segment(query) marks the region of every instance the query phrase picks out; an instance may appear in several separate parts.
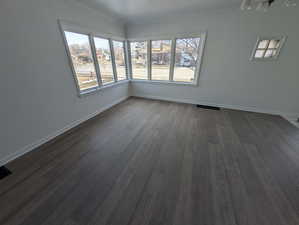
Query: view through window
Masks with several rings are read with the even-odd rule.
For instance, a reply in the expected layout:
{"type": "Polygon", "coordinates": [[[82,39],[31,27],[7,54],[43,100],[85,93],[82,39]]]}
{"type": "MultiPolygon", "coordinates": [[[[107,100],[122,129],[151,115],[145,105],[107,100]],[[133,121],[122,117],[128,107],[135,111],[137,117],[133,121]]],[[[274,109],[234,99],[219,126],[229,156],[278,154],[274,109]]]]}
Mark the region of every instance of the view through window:
{"type": "MultiPolygon", "coordinates": [[[[201,36],[190,38],[183,38],[160,40],[136,41],[129,42],[129,61],[131,70],[127,70],[125,42],[108,38],[103,38],[90,34],[86,34],[64,31],[65,37],[66,45],[74,70],[74,75],[81,93],[89,92],[90,90],[96,90],[99,86],[119,81],[128,79],[128,71],[134,81],[139,79],[144,80],[162,81],[192,83],[196,81],[196,75],[198,65],[200,49],[202,41],[201,36]],[[148,49],[148,41],[151,42],[148,49]],[[100,83],[98,78],[101,78],[100,83]]],[[[268,40],[262,39],[256,47],[256,51],[263,51],[264,57],[276,55],[283,42],[278,39],[272,39],[268,40]]]]}
{"type": "Polygon", "coordinates": [[[65,35],[67,42],[70,54],[71,54],[71,58],[76,75],[78,81],[78,85],[81,91],[88,89],[93,88],[98,86],[98,82],[91,50],[89,39],[88,35],[81,34],[65,31],[65,35]]]}
{"type": "Polygon", "coordinates": [[[132,42],[130,43],[131,55],[132,73],[133,79],[146,79],[148,78],[147,65],[147,42],[145,41],[141,41],[139,42],[132,42]]]}
{"type": "Polygon", "coordinates": [[[112,63],[112,59],[110,49],[109,41],[110,40],[106,39],[95,37],[94,40],[98,62],[100,67],[100,72],[103,85],[111,82],[114,82],[114,77],[112,63]]]}
{"type": "Polygon", "coordinates": [[[197,64],[198,57],[198,53],[200,42],[200,38],[184,38],[182,39],[176,39],[175,61],[174,72],[173,80],[175,81],[182,82],[193,82],[195,78],[195,72],[197,64]]]}
{"type": "Polygon", "coordinates": [[[152,80],[169,80],[170,70],[171,49],[171,40],[159,40],[155,41],[151,41],[151,61],[152,65],[151,70],[151,74],[152,80]]]}
{"type": "Polygon", "coordinates": [[[126,74],[125,54],[124,47],[124,42],[120,41],[113,41],[113,45],[114,51],[115,62],[117,74],[118,80],[123,80],[127,79],[126,74]]]}

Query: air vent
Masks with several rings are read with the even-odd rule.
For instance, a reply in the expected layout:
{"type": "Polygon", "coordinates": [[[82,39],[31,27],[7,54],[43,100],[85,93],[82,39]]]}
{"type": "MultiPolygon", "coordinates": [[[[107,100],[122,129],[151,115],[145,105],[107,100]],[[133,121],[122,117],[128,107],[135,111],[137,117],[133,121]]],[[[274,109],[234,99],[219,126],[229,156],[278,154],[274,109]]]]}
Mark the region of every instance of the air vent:
{"type": "Polygon", "coordinates": [[[1,167],[0,168],[0,180],[3,179],[11,174],[11,171],[10,170],[3,166],[1,167]]]}
{"type": "Polygon", "coordinates": [[[220,110],[220,108],[218,107],[209,106],[203,105],[197,105],[198,108],[200,108],[212,110],[220,110]]]}

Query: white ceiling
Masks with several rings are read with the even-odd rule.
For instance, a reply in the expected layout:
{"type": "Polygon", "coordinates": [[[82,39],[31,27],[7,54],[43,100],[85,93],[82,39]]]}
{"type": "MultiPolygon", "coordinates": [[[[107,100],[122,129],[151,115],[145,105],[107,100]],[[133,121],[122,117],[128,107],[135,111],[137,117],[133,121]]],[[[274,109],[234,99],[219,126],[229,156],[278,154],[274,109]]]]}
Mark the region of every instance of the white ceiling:
{"type": "Polygon", "coordinates": [[[228,7],[241,4],[241,0],[76,0],[82,3],[86,4],[90,7],[101,10],[107,11],[119,17],[127,20],[131,20],[136,19],[140,17],[146,17],[162,15],[165,16],[175,13],[183,13],[185,12],[203,9],[214,8],[228,7]]]}

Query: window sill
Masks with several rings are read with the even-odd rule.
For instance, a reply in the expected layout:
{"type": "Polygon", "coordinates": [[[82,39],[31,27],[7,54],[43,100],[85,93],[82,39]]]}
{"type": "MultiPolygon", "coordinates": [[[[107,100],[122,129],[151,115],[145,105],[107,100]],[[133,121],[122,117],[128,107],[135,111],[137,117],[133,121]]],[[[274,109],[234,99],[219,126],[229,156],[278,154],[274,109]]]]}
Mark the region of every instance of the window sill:
{"type": "Polygon", "coordinates": [[[170,81],[165,81],[149,80],[148,80],[135,79],[131,80],[131,82],[136,83],[140,83],[157,84],[173,85],[176,86],[188,86],[195,87],[199,86],[195,83],[182,82],[170,81]]]}
{"type": "Polygon", "coordinates": [[[278,56],[274,57],[264,58],[251,58],[250,60],[253,62],[268,62],[266,61],[270,62],[277,61],[278,60],[278,56]]]}
{"type": "Polygon", "coordinates": [[[195,87],[199,86],[195,83],[181,82],[169,81],[165,81],[147,80],[142,80],[135,79],[133,80],[122,80],[117,82],[109,83],[106,84],[99,87],[92,88],[82,91],[78,94],[80,98],[81,97],[84,97],[89,95],[94,94],[104,89],[113,87],[117,86],[131,82],[136,83],[142,83],[164,85],[183,86],[195,87]]]}
{"type": "Polygon", "coordinates": [[[79,93],[79,97],[83,97],[91,94],[97,93],[97,92],[107,88],[113,87],[128,83],[131,81],[127,80],[121,80],[121,81],[110,83],[105,84],[99,87],[92,88],[84,90],[79,93]]]}

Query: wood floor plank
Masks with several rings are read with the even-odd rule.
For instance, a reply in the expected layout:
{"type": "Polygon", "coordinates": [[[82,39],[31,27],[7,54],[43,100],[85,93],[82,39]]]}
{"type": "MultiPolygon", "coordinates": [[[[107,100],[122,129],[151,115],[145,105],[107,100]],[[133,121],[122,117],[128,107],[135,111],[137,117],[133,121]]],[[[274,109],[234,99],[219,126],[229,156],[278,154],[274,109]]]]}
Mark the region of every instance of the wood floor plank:
{"type": "Polygon", "coordinates": [[[7,225],[180,225],[299,225],[299,130],[278,116],[224,109],[217,111],[198,108],[193,105],[135,98],[130,98],[56,139],[12,162],[7,165],[14,173],[0,182],[0,224],[7,225]]]}

